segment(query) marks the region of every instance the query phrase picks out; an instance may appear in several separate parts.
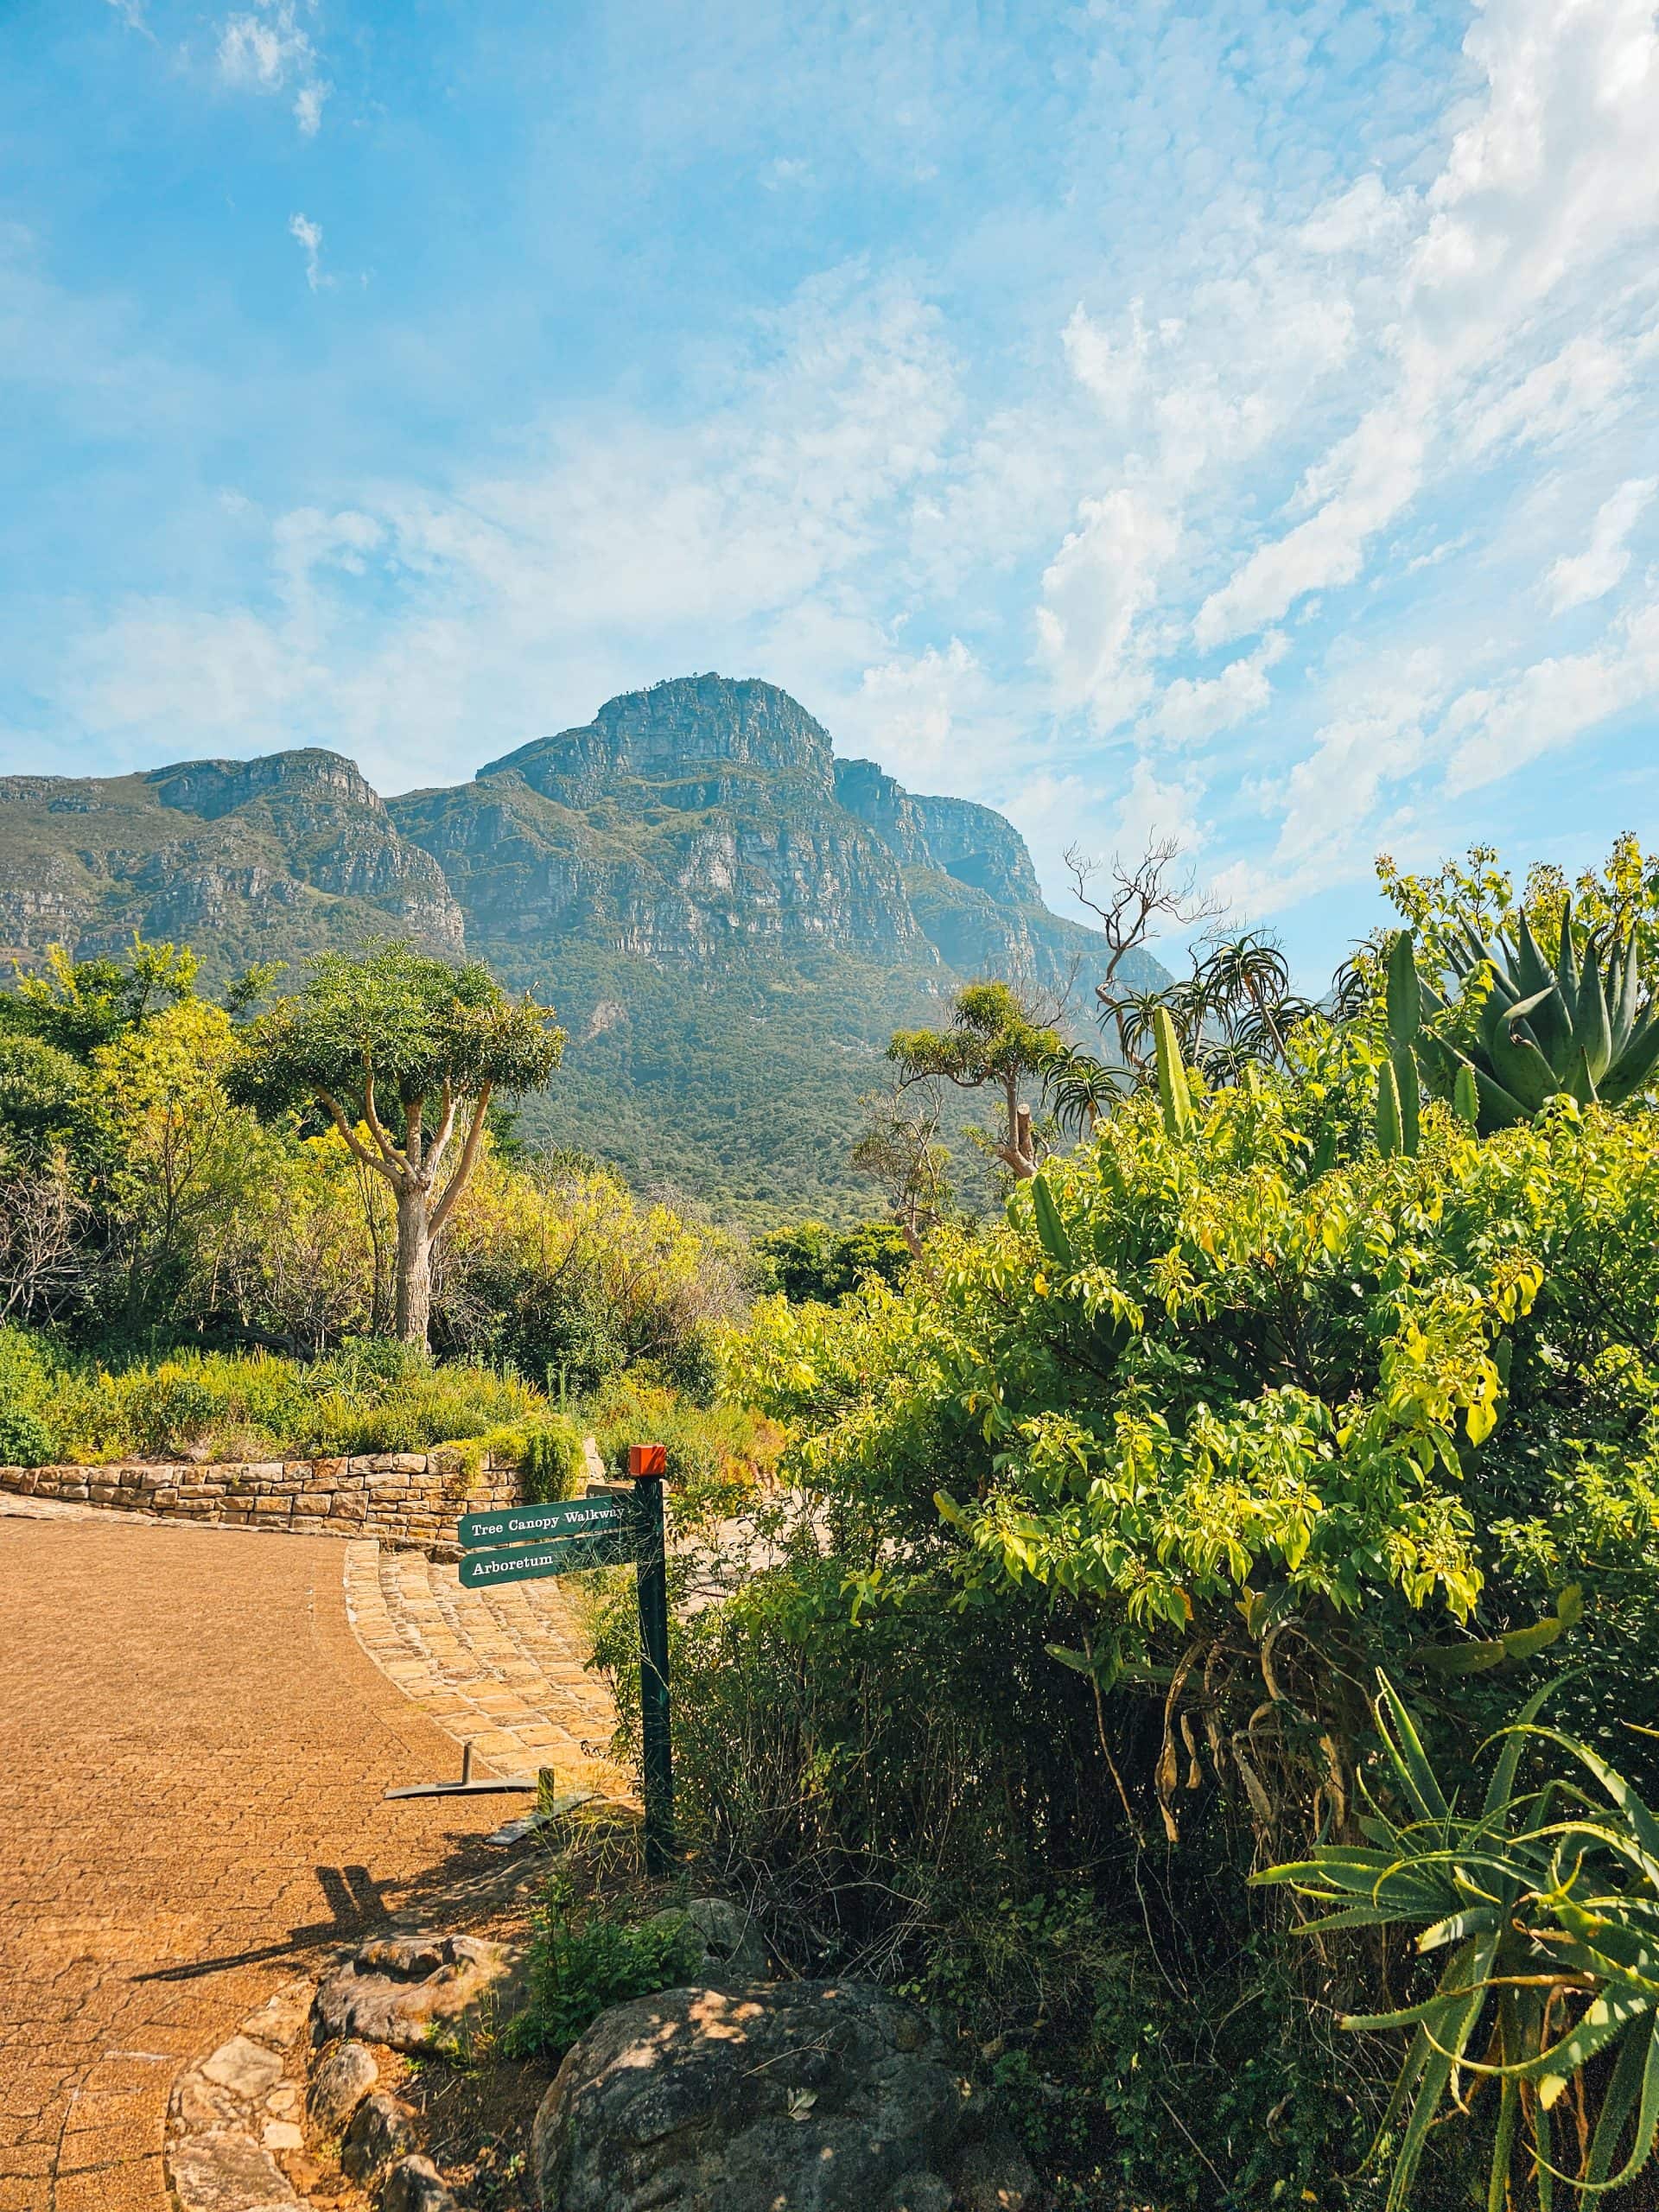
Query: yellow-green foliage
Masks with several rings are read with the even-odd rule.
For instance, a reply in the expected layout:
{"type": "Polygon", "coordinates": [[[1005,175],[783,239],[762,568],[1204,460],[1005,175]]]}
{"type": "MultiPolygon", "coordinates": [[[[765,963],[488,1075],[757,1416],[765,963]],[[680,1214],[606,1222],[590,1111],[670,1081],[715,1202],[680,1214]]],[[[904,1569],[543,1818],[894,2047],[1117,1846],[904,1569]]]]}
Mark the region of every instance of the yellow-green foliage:
{"type": "Polygon", "coordinates": [[[1536,1618],[1554,1581],[1582,1572],[1592,1611],[1626,1587],[1602,1532],[1609,1510],[1642,1526],[1643,1551],[1659,1554],[1659,1441],[1649,1352],[1659,1263],[1659,1118],[1558,1106],[1538,1121],[1482,1142],[1446,1108],[1425,1109],[1421,1153],[1383,1159],[1369,1149],[1323,1173],[1309,1173],[1317,1128],[1332,1109],[1321,1087],[1276,1083],[1202,1098],[1190,1137],[1172,1135],[1154,1102],[1139,1100],[1112,1117],[1092,1146],[1045,1170],[1070,1264],[1040,1238],[1028,1189],[990,1236],[939,1235],[901,1294],[873,1284],[838,1310],[765,1302],[734,1359],[733,1384],[791,1427],[788,1469],[868,1521],[875,1562],[857,1583],[867,1604],[938,1574],[958,1589],[1048,1592],[1079,1609],[1092,1671],[1103,1681],[1225,1624],[1240,1604],[1265,1622],[1298,1610],[1392,1624],[1388,1633],[1454,1638],[1476,1614],[1488,1634],[1536,1618]],[[1563,1512],[1588,1484],[1619,1502],[1563,1512]]]}
{"type": "Polygon", "coordinates": [[[382,1343],[357,1344],[308,1365],[265,1352],[179,1355],[111,1367],[16,1328],[0,1329],[0,1414],[26,1414],[35,1426],[32,1459],[98,1462],[135,1457],[163,1458],[193,1449],[219,1459],[261,1459],[429,1449],[441,1444],[474,1438],[505,1456],[556,1421],[541,1394],[517,1376],[462,1364],[435,1365],[382,1343]]]}

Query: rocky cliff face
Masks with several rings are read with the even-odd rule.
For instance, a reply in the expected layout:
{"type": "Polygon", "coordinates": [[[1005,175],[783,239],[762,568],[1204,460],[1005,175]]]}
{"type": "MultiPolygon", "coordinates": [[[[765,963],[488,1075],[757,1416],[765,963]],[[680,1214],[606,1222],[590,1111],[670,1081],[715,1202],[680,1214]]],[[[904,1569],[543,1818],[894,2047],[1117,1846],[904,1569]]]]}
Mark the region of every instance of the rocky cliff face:
{"type": "Polygon", "coordinates": [[[464,919],[435,861],[397,832],[383,803],[349,760],[309,748],[246,762],[209,760],[117,779],[0,778],[0,931],[13,955],[25,959],[60,940],[84,956],[118,949],[136,930],[147,938],[192,941],[211,969],[225,969],[255,957],[293,958],[367,933],[404,934],[436,950],[459,951],[464,940],[464,919]]]}
{"type": "Polygon", "coordinates": [[[534,1132],[615,1158],[639,1179],[689,1185],[724,1212],[868,1209],[845,1168],[860,1096],[884,1080],[880,1049],[893,1027],[930,1019],[959,982],[985,973],[1059,984],[1096,950],[1090,933],[1046,911],[1024,841],[1001,815],[962,799],[912,795],[870,761],[836,760],[828,731],[777,686],[705,674],[612,699],[583,727],[539,739],[486,766],[467,784],[382,800],[348,759],[312,747],[246,761],[215,758],[115,779],[0,778],[0,949],[29,961],[55,939],[85,954],[117,949],[133,931],[193,943],[211,975],[394,933],[451,955],[465,949],[557,1007],[573,1040],[553,1090],[525,1111],[534,1132]]]}
{"type": "Polygon", "coordinates": [[[607,702],[588,726],[536,741],[481,769],[472,785],[392,800],[391,815],[403,833],[440,861],[479,941],[525,943],[550,931],[578,931],[615,951],[665,963],[698,963],[770,946],[786,950],[836,950],[925,967],[1021,973],[1052,983],[1086,943],[1085,933],[1046,911],[1024,840],[1001,816],[967,801],[912,796],[871,762],[835,760],[829,733],[787,694],[767,683],[708,676],[669,681],[607,702]]]}

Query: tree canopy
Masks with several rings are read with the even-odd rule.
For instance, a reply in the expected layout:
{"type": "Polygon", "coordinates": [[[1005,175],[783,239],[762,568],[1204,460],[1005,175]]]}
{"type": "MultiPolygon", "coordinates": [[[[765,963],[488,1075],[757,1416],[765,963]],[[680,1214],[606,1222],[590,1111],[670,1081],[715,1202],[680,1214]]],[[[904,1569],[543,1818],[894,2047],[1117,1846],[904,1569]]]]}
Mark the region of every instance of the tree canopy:
{"type": "Polygon", "coordinates": [[[315,963],[303,990],[251,1023],[228,1086],[232,1094],[267,1114],[320,1104],[358,1161],[391,1183],[397,1202],[397,1331],[407,1341],[425,1344],[430,1300],[430,1254],[477,1160],[492,1096],[521,1095],[544,1084],[561,1058],[564,1038],[547,1007],[509,998],[480,963],[450,963],[396,941],[373,946],[360,955],[326,954],[315,963]],[[464,1136],[446,1181],[439,1182],[464,1109],[469,1109],[464,1136]]]}

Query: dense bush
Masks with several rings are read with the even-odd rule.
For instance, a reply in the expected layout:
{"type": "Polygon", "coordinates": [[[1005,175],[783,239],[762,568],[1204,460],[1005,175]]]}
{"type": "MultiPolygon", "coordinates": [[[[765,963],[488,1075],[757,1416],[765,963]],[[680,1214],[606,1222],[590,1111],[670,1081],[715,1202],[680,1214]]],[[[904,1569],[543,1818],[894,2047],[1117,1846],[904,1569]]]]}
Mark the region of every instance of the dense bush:
{"type": "Polygon", "coordinates": [[[1486,1141],[1433,1105],[1415,1157],[1380,1158],[1370,1136],[1377,1052],[1365,1027],[1306,1039],[1302,1072],[1195,1096],[1188,1133],[1173,1135],[1155,1096],[1126,1103],[1088,1145],[1018,1191],[990,1233],[938,1232],[899,1293],[872,1282],[837,1307],[766,1301],[732,1357],[733,1387],[789,1428],[783,1467],[801,1502],[777,1506],[770,1564],[682,1626],[683,1796],[701,1840],[758,1898],[799,1960],[862,1959],[957,1993],[978,2033],[1020,2031],[1077,2092],[1071,2166],[1163,2203],[1214,2201],[1217,2171],[1264,2202],[1362,2145],[1367,2082],[1384,2079],[1387,2054],[1332,2053],[1329,2004],[1357,1999],[1370,1968],[1357,1949],[1296,1967],[1272,1943],[1271,1904],[1246,1901],[1243,1874],[1350,1824],[1373,1737],[1367,1694],[1379,1662],[1414,1685],[1438,1755],[1454,1776],[1548,1651],[1581,1665],[1560,1694],[1563,1719],[1592,1745],[1659,1700],[1659,1122],[1565,1103],[1486,1141]],[[1224,2094],[1179,2101],[1188,2140],[1126,2133],[1120,2004],[1153,2018],[1161,1989],[1192,2030],[1193,2066],[1251,2023],[1224,2094]],[[1008,1942],[1026,1915],[1055,1911],[1085,1892],[1093,1966],[1068,1996],[1007,2000],[1041,1946],[1008,1942]],[[998,1948],[986,1933],[986,1896],[1007,1898],[998,1948]]]}
{"type": "Polygon", "coordinates": [[[713,1332],[739,1306],[740,1281],[736,1248],[719,1233],[691,1224],[664,1206],[642,1204],[609,1172],[567,1166],[486,1163],[457,1212],[439,1274],[434,1335],[439,1347],[511,1362],[552,1389],[581,1393],[628,1369],[651,1363],[676,1386],[702,1395],[714,1387],[713,1332]]]}
{"type": "Polygon", "coordinates": [[[512,1372],[433,1362],[384,1341],[357,1341],[308,1365],[264,1351],[239,1354],[181,1352],[168,1357],[106,1364],[40,1333],[0,1326],[0,1442],[23,1464],[175,1457],[189,1451],[205,1458],[248,1459],[423,1450],[442,1443],[480,1439],[505,1457],[532,1457],[547,1495],[563,1495],[574,1483],[581,1440],[536,1390],[512,1372]]]}
{"type": "Polygon", "coordinates": [[[912,1254],[902,1233],[890,1223],[870,1222],[841,1231],[819,1222],[806,1221],[761,1235],[753,1240],[753,1249],[762,1288],[780,1293],[791,1302],[810,1300],[834,1303],[858,1287],[868,1274],[896,1287],[911,1266],[912,1254]]]}

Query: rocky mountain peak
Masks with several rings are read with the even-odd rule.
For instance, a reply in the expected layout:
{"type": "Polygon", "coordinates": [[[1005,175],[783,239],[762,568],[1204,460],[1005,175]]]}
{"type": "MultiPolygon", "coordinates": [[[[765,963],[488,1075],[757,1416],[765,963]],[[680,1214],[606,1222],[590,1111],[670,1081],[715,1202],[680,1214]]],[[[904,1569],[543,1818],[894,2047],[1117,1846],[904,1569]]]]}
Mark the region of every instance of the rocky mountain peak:
{"type": "Polygon", "coordinates": [[[731,679],[712,673],[671,679],[608,700],[588,725],[533,741],[479,770],[480,779],[515,772],[546,796],[571,805],[587,804],[604,785],[620,779],[693,786],[690,804],[703,804],[728,768],[800,779],[826,795],[832,785],[832,742],[827,731],[787,691],[759,679],[731,679]]]}
{"type": "Polygon", "coordinates": [[[162,805],[208,820],[219,819],[264,798],[277,795],[287,800],[361,809],[384,817],[385,804],[351,759],[321,747],[304,747],[246,760],[216,759],[174,765],[150,772],[143,778],[162,805]]]}

